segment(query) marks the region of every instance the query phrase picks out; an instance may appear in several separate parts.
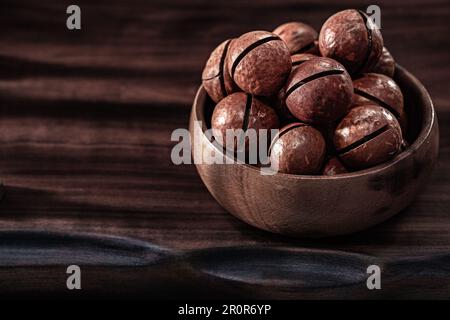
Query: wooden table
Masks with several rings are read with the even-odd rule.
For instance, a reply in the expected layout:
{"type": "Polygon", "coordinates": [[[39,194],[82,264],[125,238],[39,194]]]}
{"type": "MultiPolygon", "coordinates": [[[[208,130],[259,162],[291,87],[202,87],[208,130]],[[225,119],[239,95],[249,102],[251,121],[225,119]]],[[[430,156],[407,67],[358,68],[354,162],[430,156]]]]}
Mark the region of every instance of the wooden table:
{"type": "MultiPolygon", "coordinates": [[[[361,253],[385,259],[426,255],[450,252],[450,111],[449,2],[444,0],[424,1],[381,1],[383,35],[386,44],[398,62],[418,77],[429,90],[438,114],[441,136],[439,163],[423,192],[412,205],[396,217],[374,228],[354,235],[320,240],[293,239],[270,234],[251,227],[234,218],[222,209],[209,194],[199,178],[193,165],[173,165],[169,157],[174,143],[169,138],[175,128],[187,128],[189,111],[198,85],[203,65],[211,50],[224,39],[255,29],[270,30],[284,21],[300,20],[319,28],[326,18],[336,11],[350,7],[365,8],[359,1],[332,2],[326,1],[178,1],[135,0],[123,1],[76,1],[82,10],[82,31],[68,31],[65,25],[67,4],[48,0],[32,1],[0,0],[0,174],[6,193],[0,205],[0,230],[36,230],[91,233],[130,237],[175,250],[186,250],[243,245],[289,249],[303,248],[332,249],[361,253]]],[[[450,287],[443,286],[440,295],[449,294],[450,287]]]]}

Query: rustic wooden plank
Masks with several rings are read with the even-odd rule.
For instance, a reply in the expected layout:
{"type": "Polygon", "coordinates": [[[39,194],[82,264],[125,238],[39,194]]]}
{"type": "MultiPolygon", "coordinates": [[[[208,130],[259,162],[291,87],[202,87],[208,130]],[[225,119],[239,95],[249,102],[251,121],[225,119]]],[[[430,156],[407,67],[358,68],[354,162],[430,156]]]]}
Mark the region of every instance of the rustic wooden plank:
{"type": "Polygon", "coordinates": [[[448,266],[450,254],[403,259],[380,259],[365,255],[328,250],[296,249],[250,246],[212,248],[179,253],[144,242],[126,238],[96,236],[84,234],[41,232],[15,232],[0,232],[0,274],[1,284],[0,297],[32,296],[33,292],[39,291],[40,297],[76,298],[80,297],[173,298],[184,298],[201,297],[210,299],[215,297],[228,298],[291,299],[398,298],[447,298],[450,291],[450,270],[448,266]],[[367,268],[375,264],[383,270],[382,290],[367,290],[367,268]],[[73,264],[81,268],[82,290],[67,291],[67,268],[73,264]]]}
{"type": "Polygon", "coordinates": [[[419,255],[450,250],[450,186],[448,182],[450,177],[450,95],[447,85],[450,81],[448,2],[444,1],[387,1],[381,2],[385,42],[399,62],[425,83],[435,103],[441,127],[440,161],[425,190],[411,207],[397,217],[379,226],[355,235],[316,241],[286,238],[259,231],[236,220],[218,206],[203,186],[193,166],[174,166],[169,161],[171,145],[170,134],[173,129],[187,126],[189,111],[199,80],[202,66],[210,51],[222,40],[252,29],[270,29],[287,20],[299,19],[318,27],[333,11],[362,4],[356,1],[332,4],[327,1],[214,1],[126,1],[79,1],[84,16],[82,33],[70,33],[64,27],[64,6],[53,1],[20,1],[4,0],[1,4],[9,9],[0,11],[0,174],[8,192],[0,205],[0,229],[38,229],[103,233],[140,238],[174,249],[192,249],[243,244],[288,248],[307,247],[353,251],[379,256],[419,255]]]}

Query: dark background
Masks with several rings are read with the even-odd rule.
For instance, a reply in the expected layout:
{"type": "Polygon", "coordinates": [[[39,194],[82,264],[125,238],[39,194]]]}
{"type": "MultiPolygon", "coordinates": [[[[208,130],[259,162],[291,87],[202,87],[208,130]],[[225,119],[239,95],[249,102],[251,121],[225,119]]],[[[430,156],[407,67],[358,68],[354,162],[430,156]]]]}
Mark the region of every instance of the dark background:
{"type": "Polygon", "coordinates": [[[6,196],[0,204],[0,230],[23,229],[88,232],[136,237],[173,249],[188,249],[249,244],[282,246],[331,248],[383,256],[415,255],[450,251],[450,146],[448,137],[450,133],[450,36],[449,18],[450,3],[446,0],[424,1],[378,1],[382,11],[382,31],[386,45],[398,62],[419,78],[430,92],[438,114],[441,136],[440,159],[428,186],[412,205],[396,217],[374,228],[354,235],[317,241],[293,239],[269,234],[246,225],[225,212],[206,191],[193,165],[174,166],[170,160],[170,133],[176,128],[187,128],[189,111],[198,85],[203,65],[211,50],[223,40],[254,29],[271,30],[285,21],[299,20],[310,24],[318,29],[328,16],[341,9],[352,8],[364,9],[372,2],[360,1],[213,1],[142,1],[73,1],[82,8],[82,31],[66,30],[66,8],[72,1],[34,1],[0,0],[0,177],[6,186],[6,196]]]}

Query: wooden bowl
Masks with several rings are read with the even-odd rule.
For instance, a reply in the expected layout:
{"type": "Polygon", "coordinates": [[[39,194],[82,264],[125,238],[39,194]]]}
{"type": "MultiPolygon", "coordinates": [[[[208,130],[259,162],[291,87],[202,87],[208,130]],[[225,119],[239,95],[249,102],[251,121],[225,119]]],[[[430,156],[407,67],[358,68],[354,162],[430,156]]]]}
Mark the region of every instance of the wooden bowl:
{"type": "MultiPolygon", "coordinates": [[[[362,171],[334,176],[295,175],[279,173],[275,175],[262,175],[259,168],[244,164],[196,164],[199,175],[210,192],[220,205],[235,216],[249,224],[261,229],[280,234],[303,237],[322,237],[346,234],[362,230],[386,220],[399,212],[413,201],[429,176],[438,156],[439,140],[438,123],[430,96],[422,84],[411,74],[398,65],[394,79],[403,90],[409,123],[407,138],[411,143],[409,147],[390,161],[362,171]]],[[[195,98],[190,118],[190,128],[193,156],[196,162],[201,160],[198,152],[204,149],[208,152],[224,152],[213,145],[203,133],[194,138],[194,129],[203,131],[210,126],[210,119],[214,106],[204,89],[200,87],[195,98]],[[196,121],[201,121],[201,128],[196,121]]]]}

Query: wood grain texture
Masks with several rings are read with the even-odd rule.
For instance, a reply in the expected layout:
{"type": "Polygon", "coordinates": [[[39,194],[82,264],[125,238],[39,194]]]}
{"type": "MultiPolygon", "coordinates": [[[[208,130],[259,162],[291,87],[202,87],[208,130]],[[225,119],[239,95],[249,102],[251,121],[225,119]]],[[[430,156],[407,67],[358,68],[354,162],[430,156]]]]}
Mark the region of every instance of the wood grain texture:
{"type": "Polygon", "coordinates": [[[65,8],[71,3],[51,1],[0,0],[0,176],[7,192],[0,206],[0,229],[40,229],[66,232],[75,231],[134,237],[173,249],[196,249],[220,246],[245,245],[272,246],[289,249],[303,247],[352,251],[380,257],[410,256],[450,251],[450,139],[450,93],[448,89],[450,75],[449,2],[444,0],[420,1],[379,1],[382,11],[382,30],[385,42],[398,62],[419,78],[429,90],[438,114],[441,136],[439,163],[423,193],[401,214],[381,225],[354,235],[314,241],[277,236],[252,228],[231,216],[215,202],[201,182],[193,165],[174,166],[170,161],[171,133],[174,128],[187,128],[190,108],[200,81],[202,67],[211,50],[223,40],[253,29],[272,29],[284,21],[301,20],[317,28],[335,11],[350,7],[365,8],[361,1],[338,2],[285,0],[279,1],[155,1],[151,0],[109,1],[78,1],[83,13],[82,32],[69,32],[65,27],[65,8]]]}
{"type": "Polygon", "coordinates": [[[39,291],[39,298],[55,297],[68,299],[93,297],[190,299],[194,297],[208,299],[218,298],[289,299],[370,299],[391,298],[400,299],[424,297],[431,298],[447,298],[450,291],[450,270],[448,266],[450,255],[426,256],[404,259],[382,259],[364,255],[339,251],[251,246],[222,247],[194,250],[181,253],[127,238],[67,233],[41,232],[0,231],[0,297],[37,297],[32,293],[39,291]],[[383,271],[382,290],[366,290],[367,266],[377,264],[383,271]],[[82,291],[71,291],[66,288],[67,267],[70,263],[81,267],[82,291]]]}

